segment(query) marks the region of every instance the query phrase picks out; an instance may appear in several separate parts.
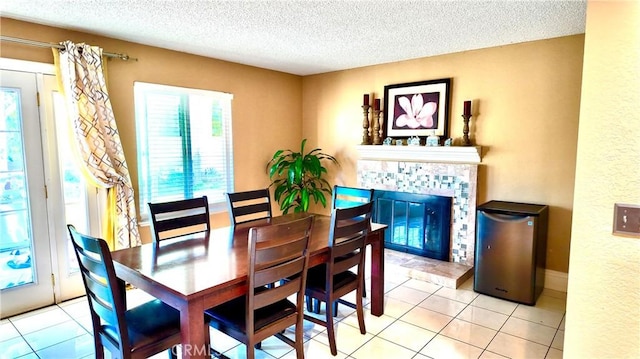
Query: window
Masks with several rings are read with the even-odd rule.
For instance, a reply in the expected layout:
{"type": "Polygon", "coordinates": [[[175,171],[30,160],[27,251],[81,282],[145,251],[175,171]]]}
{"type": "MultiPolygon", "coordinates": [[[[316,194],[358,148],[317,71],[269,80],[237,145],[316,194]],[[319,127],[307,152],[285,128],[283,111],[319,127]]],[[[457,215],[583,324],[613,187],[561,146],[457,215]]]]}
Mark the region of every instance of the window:
{"type": "Polygon", "coordinates": [[[138,143],[138,169],[140,214],[143,221],[149,220],[147,203],[170,201],[207,195],[212,210],[223,209],[226,203],[225,194],[233,191],[233,170],[231,132],[231,106],[232,94],[136,82],[134,86],[138,143]]]}

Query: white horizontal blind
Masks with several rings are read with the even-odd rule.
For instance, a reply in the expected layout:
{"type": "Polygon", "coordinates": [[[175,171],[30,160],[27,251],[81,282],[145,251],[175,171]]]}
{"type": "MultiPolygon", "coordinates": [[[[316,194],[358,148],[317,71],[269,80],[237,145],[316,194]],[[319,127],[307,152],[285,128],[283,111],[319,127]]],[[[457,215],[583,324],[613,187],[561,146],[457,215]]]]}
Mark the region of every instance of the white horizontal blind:
{"type": "Polygon", "coordinates": [[[231,132],[231,94],[216,92],[136,82],[134,86],[136,110],[136,123],[138,139],[138,167],[140,210],[142,221],[148,220],[148,202],[155,203],[202,196],[206,194],[213,211],[216,207],[223,207],[225,202],[225,193],[233,191],[233,170],[231,132]]]}

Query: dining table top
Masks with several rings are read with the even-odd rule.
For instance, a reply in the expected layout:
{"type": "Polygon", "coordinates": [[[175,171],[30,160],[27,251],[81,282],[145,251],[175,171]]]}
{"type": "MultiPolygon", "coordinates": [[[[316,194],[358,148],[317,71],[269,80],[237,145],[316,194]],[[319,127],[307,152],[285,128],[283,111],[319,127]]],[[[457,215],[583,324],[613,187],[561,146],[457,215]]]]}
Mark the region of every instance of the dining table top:
{"type": "MultiPolygon", "coordinates": [[[[232,226],[213,229],[207,234],[201,233],[163,240],[113,252],[112,257],[119,271],[128,272],[132,275],[145,277],[148,283],[155,284],[173,291],[175,295],[187,299],[192,296],[202,295],[204,291],[215,292],[219,289],[232,285],[246,282],[248,271],[248,234],[251,227],[282,223],[311,215],[315,217],[309,244],[310,258],[309,267],[326,262],[328,254],[328,243],[330,228],[330,217],[325,215],[296,213],[243,223],[232,226]]],[[[373,232],[387,228],[382,224],[372,223],[371,230],[373,232]]]]}

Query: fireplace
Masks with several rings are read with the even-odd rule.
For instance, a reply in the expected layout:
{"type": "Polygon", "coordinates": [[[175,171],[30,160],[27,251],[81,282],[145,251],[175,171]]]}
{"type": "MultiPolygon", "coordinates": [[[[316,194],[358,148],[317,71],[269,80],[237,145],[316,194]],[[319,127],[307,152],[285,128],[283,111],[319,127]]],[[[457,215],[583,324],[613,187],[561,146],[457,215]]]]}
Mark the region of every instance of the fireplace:
{"type": "Polygon", "coordinates": [[[357,186],[377,190],[437,196],[449,198],[451,202],[451,212],[448,261],[470,266],[474,264],[475,225],[478,165],[481,161],[481,146],[430,147],[420,146],[383,146],[361,145],[356,147],[360,157],[357,163],[357,186]]]}
{"type": "Polygon", "coordinates": [[[448,197],[392,191],[375,190],[373,220],[378,223],[388,224],[388,228],[385,231],[385,247],[400,251],[449,262],[450,242],[451,208],[452,198],[448,197]]]}

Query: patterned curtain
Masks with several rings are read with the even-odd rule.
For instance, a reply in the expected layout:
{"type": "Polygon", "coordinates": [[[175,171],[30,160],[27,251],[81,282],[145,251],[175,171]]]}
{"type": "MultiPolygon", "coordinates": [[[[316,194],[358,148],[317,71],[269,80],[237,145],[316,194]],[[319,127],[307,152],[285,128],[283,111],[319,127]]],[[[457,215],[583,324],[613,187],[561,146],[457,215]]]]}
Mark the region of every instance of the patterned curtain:
{"type": "Polygon", "coordinates": [[[68,41],[61,43],[65,49],[53,48],[60,88],[65,98],[74,136],[85,175],[89,177],[89,181],[100,187],[107,188],[109,193],[108,197],[107,218],[104,230],[104,237],[112,250],[120,249],[140,245],[133,189],[105,82],[101,48],[84,44],[77,44],[68,41]]]}

